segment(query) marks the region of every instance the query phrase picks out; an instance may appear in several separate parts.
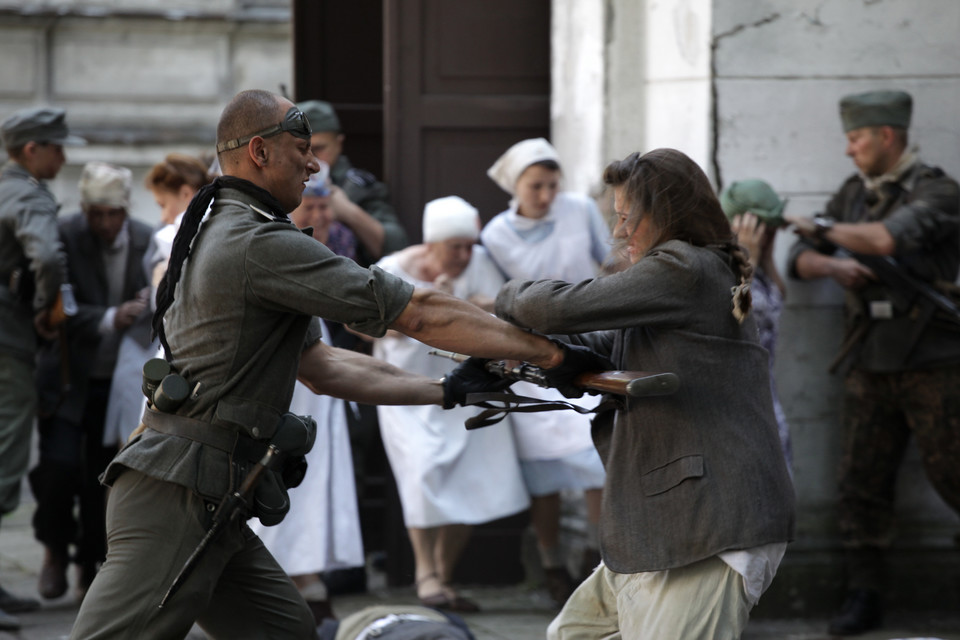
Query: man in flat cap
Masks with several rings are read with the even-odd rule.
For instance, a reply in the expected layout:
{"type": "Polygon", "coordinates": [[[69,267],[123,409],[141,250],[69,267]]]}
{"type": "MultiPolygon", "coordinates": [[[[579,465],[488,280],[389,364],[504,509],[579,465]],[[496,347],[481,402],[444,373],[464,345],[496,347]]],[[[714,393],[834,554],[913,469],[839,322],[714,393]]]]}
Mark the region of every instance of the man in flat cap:
{"type": "Polygon", "coordinates": [[[800,238],[792,249],[789,262],[790,275],[803,279],[831,277],[846,290],[847,337],[834,366],[846,371],[843,415],[845,431],[839,486],[839,522],[845,548],[848,597],[839,614],[830,623],[830,633],[853,636],[882,624],[883,553],[893,537],[893,507],[896,476],[910,435],[915,436],[928,478],[943,499],[960,513],[960,420],[955,396],[960,385],[960,318],[935,307],[928,296],[917,295],[917,286],[895,286],[888,270],[910,277],[931,292],[952,295],[960,264],[960,187],[940,169],[923,163],[908,143],[912,99],[903,91],[875,91],[843,97],[839,114],[847,137],[847,153],[860,171],[846,180],[821,215],[814,218],[789,218],[800,238]]]}
{"type": "MultiPolygon", "coordinates": [[[[10,160],[0,168],[0,462],[0,515],[13,511],[19,504],[20,482],[28,464],[32,427],[36,409],[36,397],[33,382],[37,338],[35,326],[49,336],[48,313],[57,296],[63,277],[64,261],[57,234],[56,218],[59,207],[44,181],[54,179],[65,162],[64,145],[82,144],[83,140],[69,134],[63,110],[46,107],[22,109],[0,123],[0,138],[10,160]]],[[[0,630],[19,629],[17,618],[8,614],[37,608],[38,601],[18,598],[0,588],[0,630]]]]}
{"type": "Polygon", "coordinates": [[[330,178],[334,185],[332,203],[335,219],[349,227],[358,238],[358,250],[357,261],[363,266],[368,266],[382,257],[407,246],[406,234],[388,200],[389,196],[387,187],[367,171],[353,167],[348,158],[342,152],[345,139],[338,116],[330,103],[318,100],[309,100],[297,105],[307,117],[312,128],[311,145],[315,156],[330,167],[330,178]]]}
{"type": "Polygon", "coordinates": [[[66,572],[71,560],[77,564],[75,591],[82,598],[106,552],[104,513],[105,490],[97,479],[117,451],[115,443],[104,443],[103,431],[110,388],[121,339],[140,316],[149,316],[148,302],[149,282],[142,262],[152,235],[152,227],[128,216],[132,177],[129,169],[101,162],[89,162],[84,166],[79,183],[81,211],[66,217],[59,223],[59,234],[68,262],[67,276],[77,303],[77,312],[65,322],[66,330],[58,340],[40,349],[37,362],[40,450],[38,465],[30,471],[29,480],[37,505],[33,520],[35,538],[44,545],[45,555],[38,586],[40,595],[48,599],[59,598],[68,588],[66,572]],[[62,350],[64,336],[68,353],[69,385],[64,385],[62,350]]]}

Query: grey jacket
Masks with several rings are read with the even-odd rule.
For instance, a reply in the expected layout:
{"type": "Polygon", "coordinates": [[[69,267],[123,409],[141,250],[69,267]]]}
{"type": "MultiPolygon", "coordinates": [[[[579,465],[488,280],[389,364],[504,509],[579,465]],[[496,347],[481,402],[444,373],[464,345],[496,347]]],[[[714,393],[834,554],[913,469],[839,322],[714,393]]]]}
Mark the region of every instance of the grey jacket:
{"type": "Polygon", "coordinates": [[[606,565],[615,572],[630,573],[678,568],[723,552],[790,540],[794,530],[794,493],[780,448],[767,373],[767,352],[757,344],[756,325],[750,317],[740,326],[731,314],[731,288],[736,282],[726,253],[670,240],[623,272],[574,284],[555,281],[508,282],[497,297],[496,314],[524,327],[550,334],[572,334],[571,339],[608,356],[618,368],[629,370],[670,371],[679,374],[682,388],[673,396],[627,400],[621,409],[600,415],[593,423],[593,438],[607,471],[601,520],[601,554],[606,565]]]}
{"type": "Polygon", "coordinates": [[[33,360],[37,342],[32,322],[34,313],[50,306],[55,300],[64,275],[64,261],[57,231],[57,215],[59,207],[49,189],[16,162],[10,161],[0,169],[0,349],[27,360],[33,360]],[[9,288],[10,277],[14,270],[28,264],[37,288],[32,300],[21,302],[14,298],[9,288]]]}
{"type": "MultiPolygon", "coordinates": [[[[61,387],[61,366],[59,341],[47,344],[40,350],[37,361],[37,377],[41,411],[46,414],[55,408],[57,417],[79,424],[85,410],[90,368],[103,337],[99,331],[100,323],[109,306],[107,276],[99,242],[91,230],[83,213],[77,213],[60,220],[59,232],[68,263],[68,279],[72,286],[78,309],[76,315],[68,319],[66,326],[69,346],[70,388],[66,392],[61,387]]],[[[152,227],[129,217],[125,231],[128,235],[128,248],[122,295],[122,300],[129,300],[149,284],[143,265],[143,259],[152,235],[152,227]]]]}
{"type": "MultiPolygon", "coordinates": [[[[376,268],[364,269],[348,258],[338,256],[291,224],[272,221],[253,198],[232,189],[219,189],[210,214],[195,239],[172,304],[165,317],[165,333],[172,352],[172,366],[193,385],[200,385],[196,399],[188,400],[176,414],[205,423],[214,431],[229,430],[261,441],[270,439],[281,414],[289,408],[302,349],[320,338],[316,316],[337,321],[374,336],[382,336],[408,303],[414,287],[376,268]]],[[[230,455],[193,440],[146,430],[120,452],[106,472],[103,481],[108,484],[127,466],[147,475],[186,486],[206,498],[218,501],[237,479],[230,455]]]]}

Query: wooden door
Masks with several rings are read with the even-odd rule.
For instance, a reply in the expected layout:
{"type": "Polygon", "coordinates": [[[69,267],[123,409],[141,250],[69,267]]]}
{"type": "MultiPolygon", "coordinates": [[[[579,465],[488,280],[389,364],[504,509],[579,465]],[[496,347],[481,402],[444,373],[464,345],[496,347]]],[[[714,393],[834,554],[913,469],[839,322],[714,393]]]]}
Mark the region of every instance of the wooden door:
{"type": "Polygon", "coordinates": [[[486,170],[511,144],[526,138],[549,135],[550,67],[550,1],[542,0],[385,0],[385,175],[392,190],[394,203],[413,241],[420,240],[422,208],[429,199],[450,195],[460,195],[479,209],[484,222],[507,207],[509,197],[486,176],[486,170]]]}
{"type": "Polygon", "coordinates": [[[344,152],[355,166],[370,171],[380,180],[383,175],[383,0],[293,0],[294,80],[294,100],[320,99],[332,103],[337,112],[346,138],[344,152]]]}

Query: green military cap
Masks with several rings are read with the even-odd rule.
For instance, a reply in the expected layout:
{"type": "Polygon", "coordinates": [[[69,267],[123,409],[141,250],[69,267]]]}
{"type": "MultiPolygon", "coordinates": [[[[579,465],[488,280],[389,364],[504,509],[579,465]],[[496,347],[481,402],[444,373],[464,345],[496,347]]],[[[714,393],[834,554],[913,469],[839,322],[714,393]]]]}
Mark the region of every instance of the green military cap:
{"type": "Polygon", "coordinates": [[[732,183],[721,192],[720,199],[721,206],[728,219],[732,219],[747,212],[754,213],[767,227],[780,227],[784,222],[782,213],[788,200],[779,198],[773,189],[767,182],[757,179],[748,179],[732,183]]]}
{"type": "Polygon", "coordinates": [[[912,110],[912,98],[908,93],[896,90],[881,90],[845,96],[840,102],[840,112],[844,133],[855,129],[872,126],[888,126],[905,129],[909,127],[912,110]]]}
{"type": "Polygon", "coordinates": [[[65,110],[49,107],[33,107],[18,111],[0,123],[0,138],[7,149],[20,147],[31,141],[69,146],[80,146],[87,143],[84,139],[70,134],[65,121],[65,110]]]}
{"type": "Polygon", "coordinates": [[[318,100],[309,100],[297,104],[297,107],[307,116],[313,133],[326,132],[341,132],[341,126],[337,115],[334,109],[330,103],[318,100]]]}

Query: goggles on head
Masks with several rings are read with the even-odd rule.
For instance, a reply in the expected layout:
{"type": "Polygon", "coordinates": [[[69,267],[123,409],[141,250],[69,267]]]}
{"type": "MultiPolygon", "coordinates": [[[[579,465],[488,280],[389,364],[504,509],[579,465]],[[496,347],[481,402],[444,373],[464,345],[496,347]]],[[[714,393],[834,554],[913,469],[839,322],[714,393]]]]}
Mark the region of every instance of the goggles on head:
{"type": "Polygon", "coordinates": [[[301,139],[310,139],[312,132],[307,116],[294,105],[287,112],[282,122],[254,133],[217,144],[216,149],[218,153],[235,149],[245,145],[255,137],[268,138],[279,134],[283,132],[287,132],[301,139]]]}

